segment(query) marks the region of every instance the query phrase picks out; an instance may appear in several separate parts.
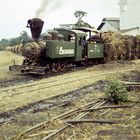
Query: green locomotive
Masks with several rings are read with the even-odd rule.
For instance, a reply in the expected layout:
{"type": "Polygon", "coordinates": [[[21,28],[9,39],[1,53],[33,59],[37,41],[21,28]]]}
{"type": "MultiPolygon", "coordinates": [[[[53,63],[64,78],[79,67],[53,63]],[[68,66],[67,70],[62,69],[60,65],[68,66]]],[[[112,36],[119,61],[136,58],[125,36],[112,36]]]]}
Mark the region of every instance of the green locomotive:
{"type": "Polygon", "coordinates": [[[86,65],[93,64],[99,60],[103,59],[104,55],[104,46],[100,37],[100,33],[97,32],[97,31],[86,28],[80,27],[82,28],[75,28],[71,30],[61,29],[55,29],[47,34],[45,35],[40,39],[40,36],[44,22],[40,19],[34,18],[35,19],[28,20],[28,24],[27,25],[31,30],[33,40],[28,41],[24,42],[23,43],[20,49],[20,51],[25,58],[22,65],[13,65],[8,68],[12,71],[18,70],[22,73],[25,73],[45,74],[49,72],[54,72],[61,71],[67,67],[78,65],[86,65]],[[92,35],[92,32],[96,33],[96,35],[92,35]]]}

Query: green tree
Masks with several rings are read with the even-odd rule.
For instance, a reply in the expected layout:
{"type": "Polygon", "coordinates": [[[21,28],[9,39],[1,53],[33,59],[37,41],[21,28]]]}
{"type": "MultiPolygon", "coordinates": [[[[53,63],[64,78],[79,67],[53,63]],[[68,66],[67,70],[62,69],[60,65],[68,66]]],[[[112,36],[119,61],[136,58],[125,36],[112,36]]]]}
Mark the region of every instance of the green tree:
{"type": "Polygon", "coordinates": [[[9,46],[12,46],[22,43],[22,41],[26,41],[30,38],[29,37],[26,31],[22,31],[20,34],[20,36],[15,38],[11,38],[9,44],[9,46]]]}
{"type": "Polygon", "coordinates": [[[74,25],[77,27],[91,27],[88,23],[83,21],[82,18],[88,15],[87,14],[87,13],[83,11],[76,11],[74,14],[75,17],[79,19],[78,20],[76,24],[74,25]]]}
{"type": "Polygon", "coordinates": [[[25,41],[29,39],[28,33],[26,31],[22,31],[20,34],[21,40],[25,40],[25,41]]]}
{"type": "Polygon", "coordinates": [[[2,50],[6,50],[4,49],[8,46],[13,46],[19,44],[24,40],[26,41],[30,38],[29,37],[26,31],[22,31],[20,34],[20,36],[15,38],[7,39],[1,39],[0,42],[0,51],[2,50]]]}
{"type": "Polygon", "coordinates": [[[9,44],[9,40],[7,39],[1,39],[0,44],[0,51],[3,50],[5,50],[6,46],[10,45],[9,44]]]}
{"type": "Polygon", "coordinates": [[[15,38],[11,38],[9,44],[9,46],[13,46],[21,43],[21,37],[17,37],[15,38]]]}
{"type": "Polygon", "coordinates": [[[87,15],[87,13],[83,11],[76,11],[74,14],[75,17],[78,18],[78,22],[81,22],[83,17],[87,15]]]}

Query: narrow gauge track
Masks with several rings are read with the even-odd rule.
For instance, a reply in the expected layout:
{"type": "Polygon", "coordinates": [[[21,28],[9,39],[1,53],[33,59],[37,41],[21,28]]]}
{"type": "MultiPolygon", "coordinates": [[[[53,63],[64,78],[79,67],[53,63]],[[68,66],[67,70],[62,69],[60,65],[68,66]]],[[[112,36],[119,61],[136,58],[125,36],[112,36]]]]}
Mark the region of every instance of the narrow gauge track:
{"type": "MultiPolygon", "coordinates": [[[[48,73],[45,75],[39,75],[35,74],[37,75],[31,74],[23,74],[25,75],[20,74],[19,77],[13,78],[14,79],[1,80],[0,78],[0,87],[3,88],[10,87],[16,85],[20,85],[28,83],[31,81],[37,81],[39,80],[48,78],[57,76],[62,75],[68,73],[70,73],[74,71],[81,70],[91,67],[92,66],[88,66],[84,67],[72,67],[68,69],[66,69],[62,71],[56,72],[58,73],[54,72],[48,73]]],[[[8,90],[4,90],[2,91],[6,91],[8,90]]],[[[35,85],[34,83],[33,87],[35,85]]],[[[25,87],[24,85],[23,88],[25,87]]],[[[15,89],[17,88],[12,88],[15,89]]],[[[30,88],[30,85],[29,86],[30,88]]],[[[22,86],[21,87],[22,89],[22,86]]]]}
{"type": "Polygon", "coordinates": [[[140,83],[128,83],[130,84],[126,84],[128,91],[140,91],[140,83]]]}
{"type": "MultiPolygon", "coordinates": [[[[13,90],[20,89],[18,88],[22,89],[28,87],[32,87],[38,85],[43,85],[48,84],[53,82],[57,82],[60,80],[55,79],[57,80],[51,80],[46,82],[42,82],[38,84],[39,83],[35,83],[27,85],[22,85],[19,87],[13,87],[15,88],[10,87],[10,89],[4,89],[0,90],[2,92],[6,92],[10,91],[11,92],[13,90]]],[[[39,78],[35,79],[36,78],[32,78],[36,80],[35,81],[45,78],[49,78],[50,77],[59,76],[61,74],[66,74],[64,73],[58,73],[60,74],[55,74],[51,76],[47,76],[47,77],[46,76],[42,78],[42,77],[38,79],[39,78]]],[[[69,78],[70,77],[66,77],[65,79],[64,77],[64,80],[69,78]]],[[[29,82],[29,81],[28,80],[28,82],[29,82]]]]}
{"type": "Polygon", "coordinates": [[[0,86],[1,88],[17,85],[19,85],[30,82],[31,81],[35,81],[45,78],[47,78],[59,75],[64,74],[68,72],[70,72],[73,70],[71,69],[67,70],[65,70],[61,72],[53,73],[45,75],[35,75],[29,74],[31,75],[27,74],[21,75],[23,74],[18,75],[18,77],[10,79],[10,78],[6,80],[2,80],[1,78],[0,82],[0,86]]]}
{"type": "Polygon", "coordinates": [[[73,77],[71,77],[67,76],[69,77],[63,78],[62,82],[59,82],[59,80],[52,80],[45,82],[37,83],[25,86],[18,87],[14,88],[6,89],[7,90],[2,90],[0,91],[2,96],[3,93],[6,95],[1,97],[1,100],[3,100],[3,99],[8,97],[12,97],[19,94],[28,93],[26,92],[30,93],[36,91],[41,91],[41,90],[53,87],[61,86],[62,85],[71,83],[77,81],[87,79],[91,77],[92,76],[84,76],[81,78],[77,78],[77,76],[73,77]],[[25,89],[25,88],[29,88],[29,87],[32,89],[26,90],[25,89]],[[63,80],[66,80],[64,83],[63,80]],[[22,88],[23,90],[22,92],[21,90],[22,88]],[[10,93],[10,95],[7,94],[10,93]],[[17,90],[18,92],[15,91],[17,90]],[[13,95],[12,93],[13,91],[13,95]],[[36,88],[33,88],[34,87],[36,88]],[[19,91],[20,90],[20,93],[19,91]]]}
{"type": "MultiPolygon", "coordinates": [[[[117,72],[119,71],[109,71],[111,72],[107,72],[102,74],[97,74],[95,76],[92,72],[92,74],[88,74],[88,77],[87,75],[85,76],[81,76],[79,75],[80,78],[77,77],[77,74],[75,77],[71,77],[69,76],[65,77],[62,79],[60,80],[63,82],[61,82],[58,80],[57,79],[43,82],[30,84],[28,85],[16,87],[8,89],[1,89],[0,92],[2,93],[0,93],[1,95],[4,94],[4,96],[1,96],[1,100],[2,100],[7,97],[13,97],[13,96],[25,93],[30,93],[36,91],[42,92],[42,90],[53,87],[55,87],[59,86],[64,85],[78,81],[85,80],[91,78],[89,79],[93,78],[106,76],[110,74],[112,74],[117,72]],[[28,90],[25,90],[25,88],[28,88],[28,90]],[[62,81],[65,80],[65,82],[62,81]],[[9,93],[10,95],[7,94],[9,93]],[[23,92],[22,90],[23,88],[23,92]]],[[[130,71],[135,69],[130,69],[128,70],[121,70],[118,72],[125,72],[130,71]]]]}
{"type": "Polygon", "coordinates": [[[53,77],[58,76],[63,74],[70,73],[74,71],[81,70],[91,67],[91,65],[87,66],[85,66],[83,67],[79,66],[75,67],[77,66],[69,67],[67,68],[62,71],[48,73],[45,75],[40,75],[34,74],[36,75],[32,74],[25,74],[21,75],[23,74],[18,74],[19,77],[14,78],[5,80],[0,79],[0,86],[1,88],[17,85],[19,85],[30,82],[31,81],[39,81],[37,80],[53,77]]]}
{"type": "MultiPolygon", "coordinates": [[[[96,84],[87,86],[77,90],[70,92],[67,93],[62,95],[59,95],[49,98],[35,102],[26,105],[21,107],[14,110],[11,110],[6,112],[0,113],[0,125],[6,122],[6,123],[12,121],[16,115],[21,114],[19,113],[29,112],[33,112],[33,113],[42,111],[48,109],[59,107],[66,106],[70,104],[75,100],[84,95],[91,92],[98,90],[102,90],[104,88],[105,84],[105,82],[101,81],[100,81],[96,84]]],[[[133,84],[131,84],[131,88],[132,87],[135,88],[135,85],[140,86],[139,84],[134,84],[134,87],[133,86],[133,84]]],[[[130,85],[129,83],[128,85],[130,85]]]]}
{"type": "MultiPolygon", "coordinates": [[[[101,124],[105,123],[109,124],[113,124],[117,123],[115,121],[107,120],[102,120],[96,119],[98,120],[88,119],[83,119],[86,118],[91,112],[91,111],[103,109],[120,108],[129,108],[133,106],[134,105],[128,106],[108,106],[107,101],[95,101],[91,103],[89,103],[81,107],[73,109],[69,111],[59,115],[47,121],[45,121],[25,131],[21,133],[12,139],[20,140],[25,139],[34,139],[34,138],[42,140],[49,140],[54,138],[60,134],[64,133],[65,130],[69,128],[70,128],[70,131],[72,131],[71,128],[75,128],[75,122],[76,124],[79,122],[96,123],[101,123],[101,124]]],[[[102,111],[98,117],[98,118],[110,112],[110,110],[106,110],[108,111],[102,111]]]]}
{"type": "Polygon", "coordinates": [[[0,80],[0,86],[1,88],[11,86],[16,85],[19,84],[17,85],[21,84],[26,83],[31,80],[34,80],[36,78],[28,77],[21,77],[23,76],[20,77],[6,80],[0,80]]]}
{"type": "Polygon", "coordinates": [[[93,85],[88,85],[90,86],[83,87],[80,89],[63,94],[64,95],[59,95],[48,98],[41,100],[26,105],[15,109],[16,110],[11,110],[1,113],[0,114],[0,125],[4,124],[2,123],[7,123],[12,121],[16,116],[22,113],[29,112],[34,113],[42,111],[53,108],[61,107],[69,105],[71,105],[71,102],[75,101],[77,99],[82,96],[97,90],[98,89],[102,89],[104,86],[105,85],[101,82],[98,83],[93,85]]]}

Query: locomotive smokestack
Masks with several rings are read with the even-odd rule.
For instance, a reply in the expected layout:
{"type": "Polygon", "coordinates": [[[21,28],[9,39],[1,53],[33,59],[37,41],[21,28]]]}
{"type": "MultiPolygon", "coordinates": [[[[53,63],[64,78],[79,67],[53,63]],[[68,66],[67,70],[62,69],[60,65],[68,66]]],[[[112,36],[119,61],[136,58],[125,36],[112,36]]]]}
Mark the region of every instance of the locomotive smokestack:
{"type": "Polygon", "coordinates": [[[30,28],[33,39],[38,40],[42,31],[43,26],[44,22],[44,21],[38,18],[32,18],[34,19],[29,19],[27,22],[27,27],[30,28]]]}

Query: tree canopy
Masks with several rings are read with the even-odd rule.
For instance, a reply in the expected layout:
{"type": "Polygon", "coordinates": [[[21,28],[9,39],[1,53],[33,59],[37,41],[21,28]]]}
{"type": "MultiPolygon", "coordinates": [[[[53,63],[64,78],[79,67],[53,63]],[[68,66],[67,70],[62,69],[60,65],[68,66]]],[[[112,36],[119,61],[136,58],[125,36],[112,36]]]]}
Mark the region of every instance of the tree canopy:
{"type": "Polygon", "coordinates": [[[74,14],[75,17],[79,19],[78,20],[75,25],[77,27],[91,27],[88,23],[82,20],[83,17],[87,16],[87,13],[83,11],[76,11],[74,14]]]}
{"type": "Polygon", "coordinates": [[[87,13],[83,11],[76,11],[74,14],[75,17],[78,18],[78,21],[81,21],[83,17],[87,15],[87,13]]]}
{"type": "Polygon", "coordinates": [[[20,43],[24,40],[28,40],[29,38],[28,33],[26,31],[22,31],[20,34],[20,36],[15,38],[5,39],[1,39],[0,42],[0,51],[2,50],[6,50],[4,49],[8,46],[12,46],[16,45],[20,43]]]}

